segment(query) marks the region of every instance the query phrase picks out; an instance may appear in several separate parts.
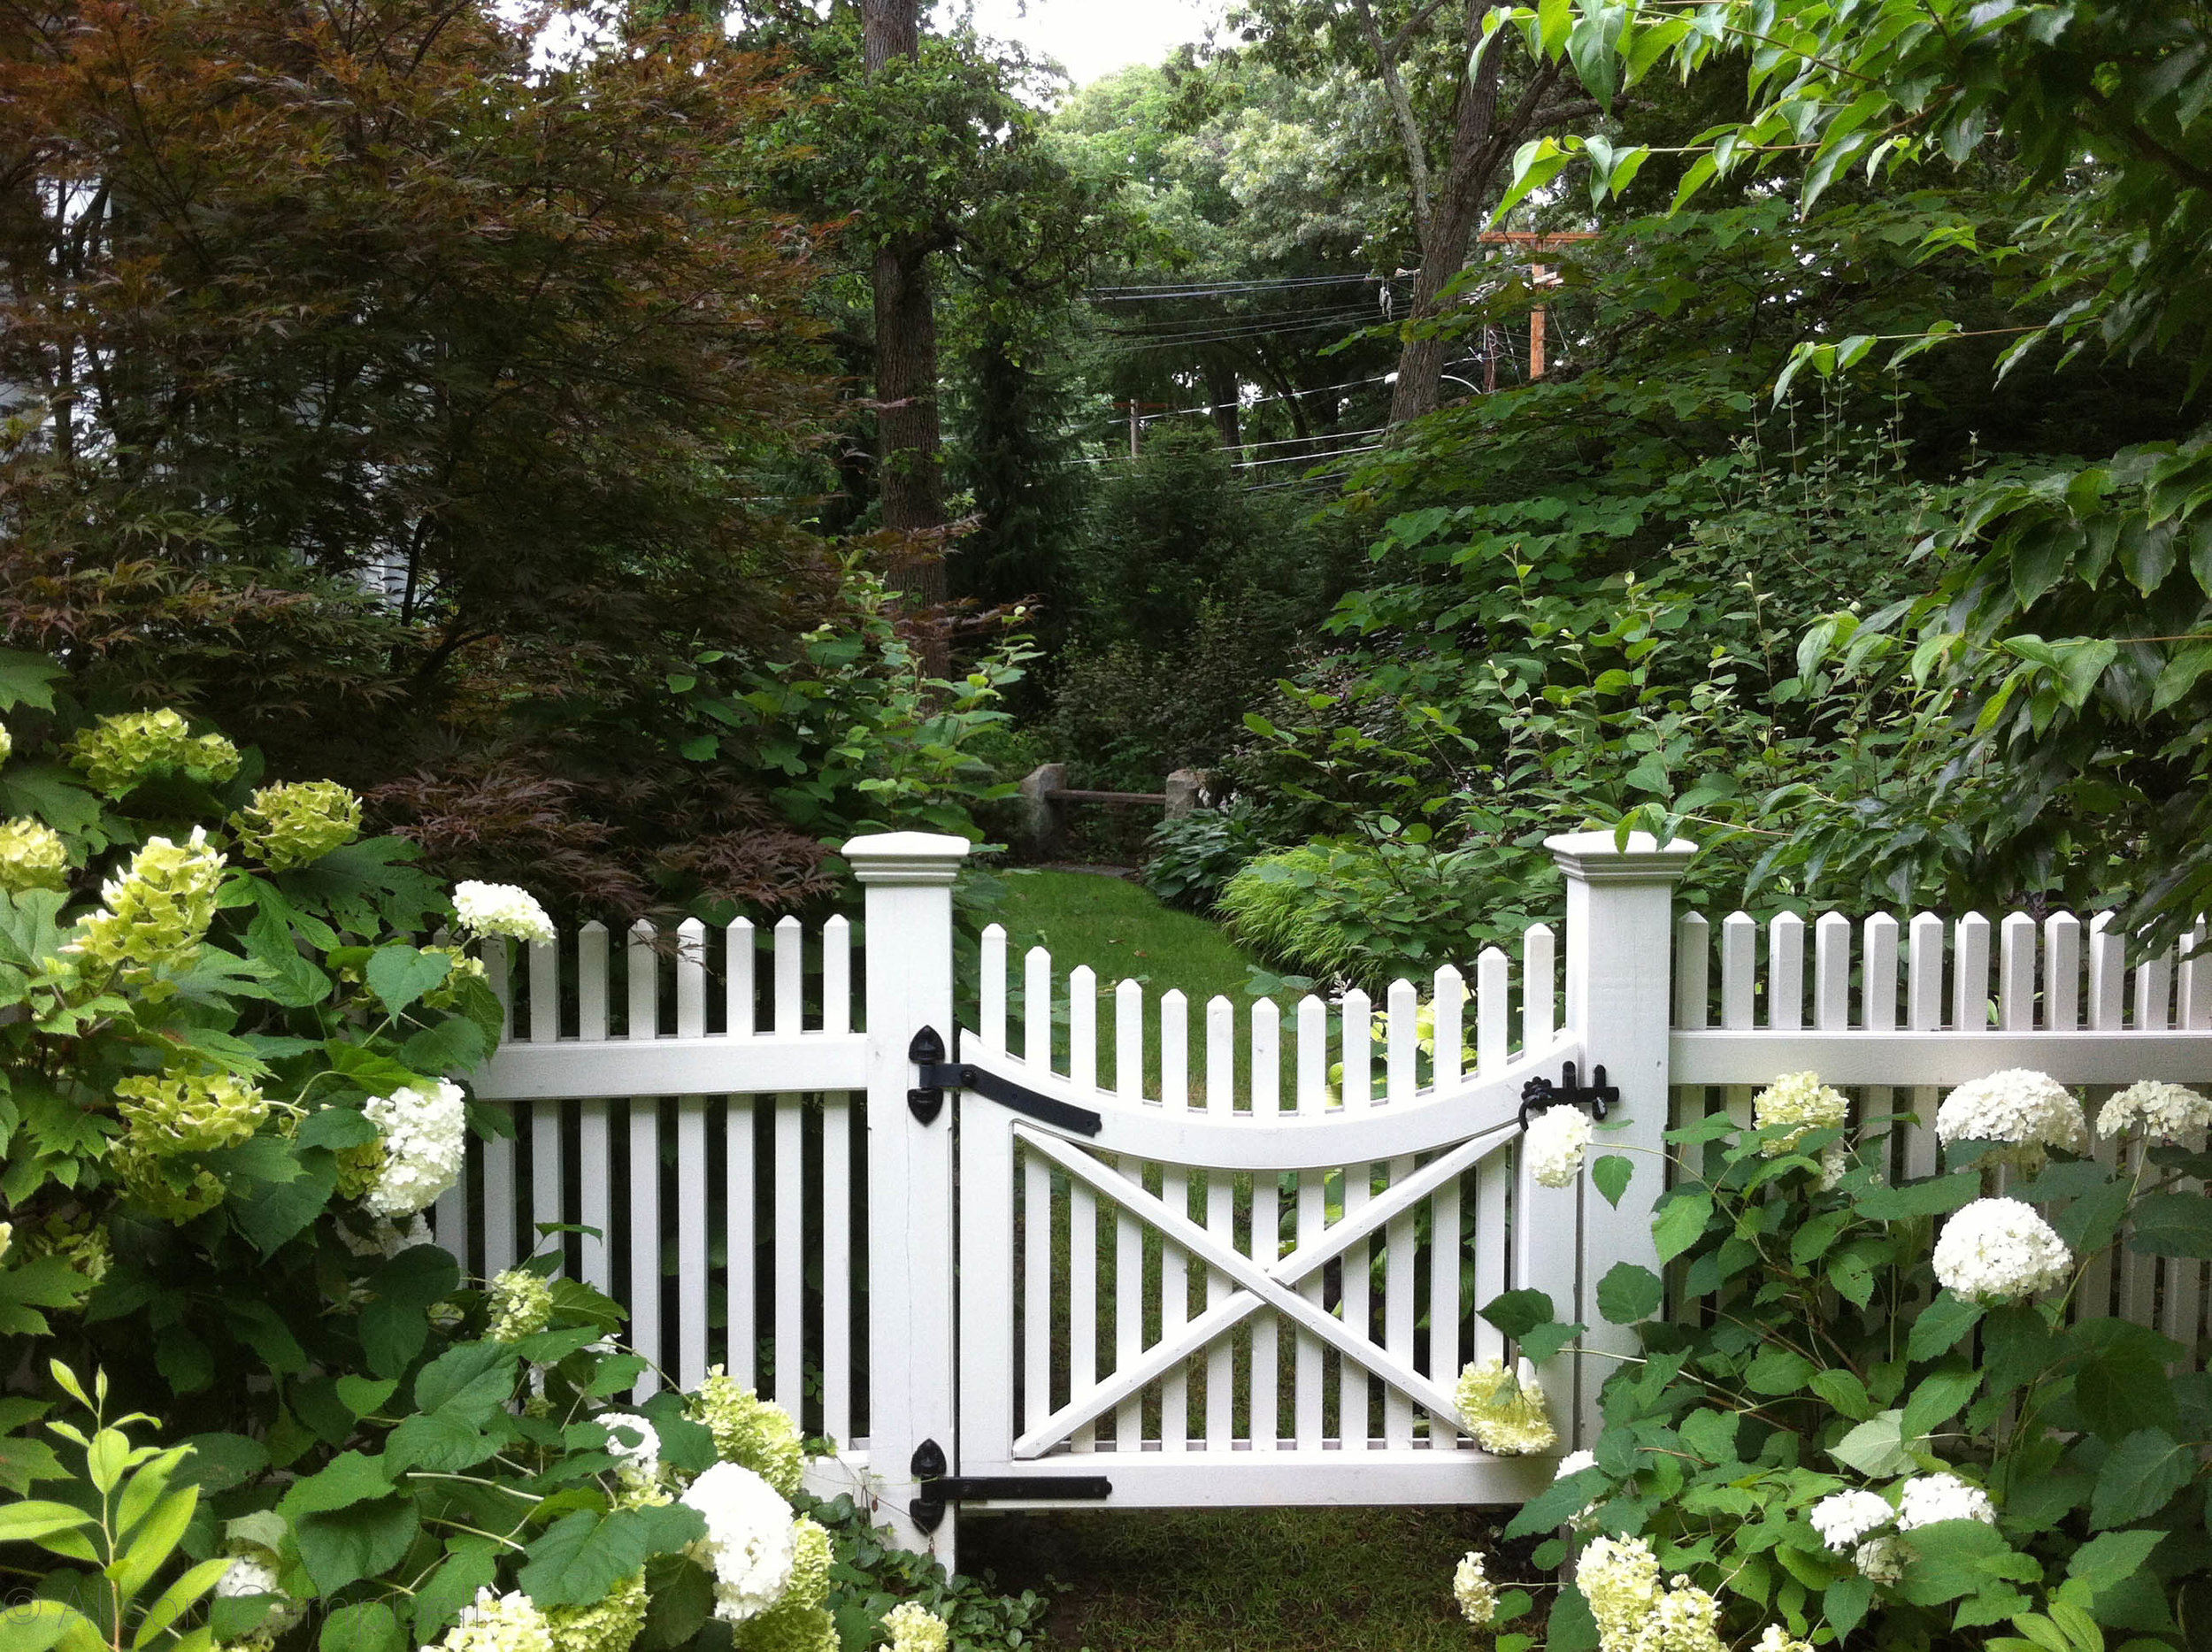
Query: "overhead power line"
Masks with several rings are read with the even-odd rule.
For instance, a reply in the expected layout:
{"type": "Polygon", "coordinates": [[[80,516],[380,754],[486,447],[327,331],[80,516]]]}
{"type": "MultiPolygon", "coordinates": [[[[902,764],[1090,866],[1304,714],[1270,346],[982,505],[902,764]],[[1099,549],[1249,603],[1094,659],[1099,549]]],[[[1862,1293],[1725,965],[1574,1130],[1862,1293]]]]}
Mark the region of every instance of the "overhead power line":
{"type": "Polygon", "coordinates": [[[1353,319],[1371,314],[1364,305],[1340,311],[1328,318],[1308,322],[1286,324],[1265,323],[1251,326],[1220,328],[1211,333],[1148,338],[1112,347],[1110,352],[1117,355],[1135,353],[1168,347],[1220,342],[1272,334],[1314,330],[1350,324],[1353,319]]]}
{"type": "Polygon", "coordinates": [[[1394,278],[1367,274],[1360,275],[1303,277],[1163,285],[1153,287],[1114,287],[1088,289],[1086,296],[1095,302],[1126,303],[1187,296],[1210,296],[1250,291],[1281,290],[1351,284],[1386,284],[1394,278]]]}

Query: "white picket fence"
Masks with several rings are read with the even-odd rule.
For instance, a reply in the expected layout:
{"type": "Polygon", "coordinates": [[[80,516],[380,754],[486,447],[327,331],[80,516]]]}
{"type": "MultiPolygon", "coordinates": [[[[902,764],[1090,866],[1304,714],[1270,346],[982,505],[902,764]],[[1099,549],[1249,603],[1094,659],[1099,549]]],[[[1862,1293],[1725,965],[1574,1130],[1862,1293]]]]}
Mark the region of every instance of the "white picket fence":
{"type": "MultiPolygon", "coordinates": [[[[1826,917],[1808,925],[1674,914],[1671,892],[1690,851],[1587,833],[1552,841],[1568,880],[1563,935],[1542,926],[1427,982],[1294,1006],[1155,995],[984,934],[976,978],[956,989],[950,885],[966,848],[958,840],[897,833],[848,846],[866,893],[864,994],[856,995],[850,926],[632,929],[620,947],[596,924],[560,944],[488,957],[512,1026],[475,1087],[513,1110],[516,1135],[475,1147],[467,1179],[435,1211],[437,1231],[483,1274],[556,1243],[570,1270],[626,1303],[633,1343],[684,1387],[717,1363],[754,1382],[840,1448],[829,1483],[871,1489],[908,1541],[951,1552],[929,1502],[1142,1505],[1516,1502],[1548,1479],[1549,1462],[1492,1458],[1463,1436],[1450,1392],[1464,1362],[1508,1350],[1476,1309],[1511,1287],[1541,1288],[1604,1349],[1631,1345],[1595,1311],[1595,1282],[1618,1260],[1655,1264],[1648,1215],[1661,1182],[1645,1169],[1617,1210],[1585,1188],[1544,1189],[1522,1173],[1517,1116],[1525,1083],[1602,1064],[1622,1093],[1620,1145],[1658,1149],[1667,1122],[1732,1108],[1778,1072],[1809,1068],[1851,1089],[1863,1118],[1913,1111],[1923,1123],[1871,1126],[1901,1176],[1936,1168],[1931,1121],[1941,1087],[2009,1065],[2032,1065],[2077,1085],[2212,1080],[2212,961],[2125,965],[2122,939],[2104,922],[1826,917]],[[910,1047],[925,1026],[950,1046],[967,1079],[930,1110],[910,1047]],[[594,1230],[538,1238],[541,1223],[594,1230]]],[[[2204,1267],[2124,1253],[2082,1293],[2194,1345],[2207,1331],[2204,1267]]],[[[1604,1361],[1564,1355],[1543,1373],[1569,1437],[1589,1431],[1604,1361]]]]}

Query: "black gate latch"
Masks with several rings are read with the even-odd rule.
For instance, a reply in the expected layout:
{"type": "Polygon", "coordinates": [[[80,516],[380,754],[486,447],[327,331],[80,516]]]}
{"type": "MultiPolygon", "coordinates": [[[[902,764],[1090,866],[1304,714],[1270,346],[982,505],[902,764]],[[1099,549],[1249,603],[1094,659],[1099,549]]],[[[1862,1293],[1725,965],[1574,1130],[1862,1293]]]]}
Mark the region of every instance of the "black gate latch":
{"type": "Polygon", "coordinates": [[[1103,1126],[1101,1114],[1033,1091],[975,1065],[956,1061],[947,1062],[943,1040],[933,1026],[924,1026],[910,1040],[909,1056],[918,1069],[917,1085],[908,1091],[909,1108],[922,1125],[933,1123],[941,1111],[946,1089],[972,1090],[1023,1114],[1080,1134],[1096,1135],[1103,1126]]]}
{"type": "Polygon", "coordinates": [[[915,1525],[926,1533],[935,1531],[951,1503],[975,1501],[1103,1501],[1111,1495],[1110,1481],[1102,1476],[1030,1476],[959,1477],[948,1475],[946,1454],[933,1439],[926,1439],[915,1449],[910,1468],[919,1487],[909,1511],[915,1525]]]}
{"type": "Polygon", "coordinates": [[[1569,1061],[1563,1065],[1563,1080],[1557,1085],[1541,1077],[1531,1077],[1523,1087],[1519,1121],[1520,1128],[1526,1130],[1532,1113],[1557,1105],[1589,1106],[1594,1118],[1601,1122],[1607,1116],[1609,1108],[1618,1103],[1620,1097],[1618,1087],[1607,1084],[1605,1066],[1599,1064],[1593,1069],[1593,1085],[1586,1087],[1579,1086],[1577,1064],[1569,1061]]]}

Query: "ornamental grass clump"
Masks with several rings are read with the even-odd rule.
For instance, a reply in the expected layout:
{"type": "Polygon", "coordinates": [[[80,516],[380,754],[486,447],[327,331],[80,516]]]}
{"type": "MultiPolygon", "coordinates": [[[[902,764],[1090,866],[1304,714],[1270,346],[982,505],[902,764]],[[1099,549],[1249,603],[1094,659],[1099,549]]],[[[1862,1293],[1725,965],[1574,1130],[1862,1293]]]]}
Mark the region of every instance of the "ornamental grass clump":
{"type": "MultiPolygon", "coordinates": [[[[1816,1138],[1848,1122],[1841,1095],[1807,1072],[1770,1085],[1749,1130],[1718,1112],[1666,1132],[1668,1167],[1652,1216],[1655,1260],[1614,1261],[1581,1301],[1620,1331],[1581,1362],[1585,1382],[1602,1372],[1598,1429],[1506,1526],[1505,1537],[1541,1536],[1536,1566],[1568,1561],[1567,1527],[1586,1540],[1574,1589],[1554,1603],[1548,1644],[1631,1652],[1963,1647],[2166,1652],[2212,1603],[2212,1559],[2202,1543],[2212,1485],[2202,1466],[2202,1386],[2189,1347],[2075,1295],[2079,1279],[2108,1279],[2123,1240],[2141,1278],[2183,1279],[2158,1259],[2193,1264],[2212,1251],[2211,1160],[2191,1142],[2212,1105],[2164,1080],[2129,1087],[2103,1109],[2100,1126],[2147,1137],[2137,1150],[2092,1159],[2080,1103],[2047,1074],[2016,1070],[1951,1093],[1939,1167],[1891,1183],[1877,1153],[1816,1138]],[[1991,1190],[1993,1148],[2006,1156],[2002,1193],[1991,1190]]],[[[1585,1333],[1543,1292],[1523,1287],[1480,1306],[1482,1318],[1538,1359],[1570,1358],[1585,1333]]],[[[1489,1361],[1460,1402],[1470,1433],[1506,1396],[1503,1362],[1489,1361]]]]}

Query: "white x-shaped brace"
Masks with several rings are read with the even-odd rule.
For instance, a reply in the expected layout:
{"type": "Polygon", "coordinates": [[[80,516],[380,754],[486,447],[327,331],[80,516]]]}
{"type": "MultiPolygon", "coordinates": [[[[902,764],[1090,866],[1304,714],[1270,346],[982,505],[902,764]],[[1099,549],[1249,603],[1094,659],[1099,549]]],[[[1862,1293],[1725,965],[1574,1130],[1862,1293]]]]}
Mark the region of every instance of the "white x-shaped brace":
{"type": "Polygon", "coordinates": [[[1048,1418],[1015,1441],[1014,1457],[1040,1458],[1081,1426],[1094,1421],[1263,1307],[1272,1308],[1459,1431],[1467,1432],[1452,1397],[1421,1373],[1394,1361],[1372,1341],[1295,1290],[1297,1282],[1435,1192],[1440,1186],[1507,1143],[1517,1126],[1502,1124],[1461,1143],[1269,1266],[1223,1246],[1216,1235],[1080,1148],[1015,1123],[1015,1139],[1084,1181],[1241,1287],[1048,1418]]]}

